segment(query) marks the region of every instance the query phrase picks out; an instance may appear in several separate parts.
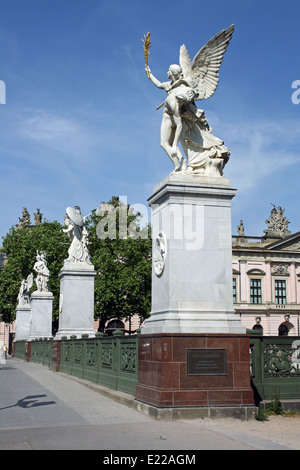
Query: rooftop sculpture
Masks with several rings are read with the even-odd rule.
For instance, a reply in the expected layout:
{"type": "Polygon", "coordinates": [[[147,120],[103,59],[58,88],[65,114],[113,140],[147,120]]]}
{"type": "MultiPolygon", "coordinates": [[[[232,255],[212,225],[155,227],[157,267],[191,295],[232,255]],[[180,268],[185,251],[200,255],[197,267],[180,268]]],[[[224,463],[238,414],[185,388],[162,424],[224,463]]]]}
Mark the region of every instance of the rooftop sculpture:
{"type": "Polygon", "coordinates": [[[38,208],[36,213],[34,213],[34,217],[35,225],[39,225],[42,221],[43,214],[40,213],[40,209],[38,208]]]}
{"type": "Polygon", "coordinates": [[[28,208],[23,207],[22,214],[22,218],[19,217],[19,223],[15,225],[17,229],[20,229],[24,227],[29,227],[31,224],[30,219],[30,215],[27,209],[28,208]]]}
{"type": "Polygon", "coordinates": [[[284,215],[285,210],[280,206],[276,207],[273,203],[273,208],[271,211],[269,219],[265,221],[269,228],[263,232],[266,233],[266,236],[280,237],[284,237],[289,235],[292,233],[288,230],[288,226],[290,222],[284,215]]]}

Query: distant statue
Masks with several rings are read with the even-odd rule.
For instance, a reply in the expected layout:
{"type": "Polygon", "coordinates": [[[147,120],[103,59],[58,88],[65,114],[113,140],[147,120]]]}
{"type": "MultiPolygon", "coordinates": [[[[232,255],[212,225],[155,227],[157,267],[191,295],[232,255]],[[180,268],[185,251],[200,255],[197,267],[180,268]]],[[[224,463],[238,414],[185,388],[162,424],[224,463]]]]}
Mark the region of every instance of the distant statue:
{"type": "Polygon", "coordinates": [[[271,211],[269,219],[265,221],[269,228],[263,232],[268,236],[283,237],[290,235],[292,233],[288,229],[288,225],[290,222],[284,215],[285,208],[284,210],[280,205],[277,209],[273,203],[273,208],[271,211]]]}
{"type": "Polygon", "coordinates": [[[256,317],[255,321],[257,322],[255,324],[252,328],[253,330],[257,330],[261,332],[262,335],[263,331],[263,328],[261,324],[261,317],[256,317]]]}
{"type": "Polygon", "coordinates": [[[74,208],[68,207],[66,210],[66,214],[64,219],[64,223],[67,228],[62,231],[67,234],[71,242],[68,252],[69,256],[66,261],[73,263],[84,263],[92,266],[88,249],[88,232],[85,226],[85,220],[88,216],[82,217],[80,206],[75,206],[74,208]]]}
{"type": "Polygon", "coordinates": [[[38,213],[34,213],[34,217],[35,225],[37,225],[41,224],[42,220],[43,214],[40,213],[40,209],[38,207],[37,212],[38,213]]]}
{"type": "Polygon", "coordinates": [[[6,347],[4,344],[2,347],[1,345],[0,352],[0,364],[2,365],[6,364],[6,352],[5,347],[6,347]]]}
{"type": "Polygon", "coordinates": [[[30,288],[32,287],[33,283],[33,274],[31,273],[27,278],[22,280],[18,296],[18,306],[20,307],[25,306],[29,306],[30,304],[30,288]]]}
{"type": "Polygon", "coordinates": [[[291,330],[295,327],[294,326],[290,321],[290,314],[289,316],[288,314],[284,316],[284,322],[279,325],[278,331],[278,335],[281,336],[288,336],[290,331],[291,330]]]}
{"type": "Polygon", "coordinates": [[[16,228],[19,229],[24,228],[22,227],[27,227],[31,225],[30,219],[30,215],[28,211],[25,207],[23,207],[22,216],[22,218],[19,217],[19,224],[16,224],[16,228]]]}
{"type": "Polygon", "coordinates": [[[240,236],[244,236],[245,235],[244,231],[244,227],[242,219],[240,222],[240,225],[237,227],[238,233],[240,236]]]}
{"type": "Polygon", "coordinates": [[[37,250],[36,261],[33,268],[34,270],[37,274],[35,281],[37,286],[37,290],[40,292],[50,292],[48,285],[49,275],[49,270],[47,266],[46,258],[46,254],[43,250],[40,254],[37,250]]]}
{"type": "Polygon", "coordinates": [[[168,74],[170,81],[161,82],[154,77],[148,65],[148,60],[150,45],[150,33],[145,37],[144,44],[145,61],[146,65],[145,69],[148,77],[156,87],[165,90],[168,95],[166,99],[157,109],[164,106],[161,128],[161,145],[173,163],[175,168],[173,172],[183,172],[189,174],[197,174],[209,176],[222,176],[224,167],[229,159],[230,152],[222,140],[214,136],[205,116],[204,111],[196,107],[195,100],[207,99],[213,95],[219,82],[219,70],[226,50],[234,30],[233,24],[227,30],[223,30],[209,41],[196,55],[192,62],[185,45],[181,45],[179,59],[180,65],[174,64],[169,67],[168,74]],[[186,162],[178,146],[179,141],[187,158],[186,162]]]}

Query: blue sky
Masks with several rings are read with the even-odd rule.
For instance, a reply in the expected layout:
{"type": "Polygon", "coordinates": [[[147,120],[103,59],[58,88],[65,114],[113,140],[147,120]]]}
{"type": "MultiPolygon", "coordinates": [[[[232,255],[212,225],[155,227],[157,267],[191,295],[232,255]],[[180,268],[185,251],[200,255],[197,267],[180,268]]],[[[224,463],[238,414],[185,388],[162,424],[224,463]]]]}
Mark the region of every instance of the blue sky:
{"type": "Polygon", "coordinates": [[[125,196],[130,204],[145,206],[154,186],[172,171],[171,162],[159,145],[159,133],[162,111],[155,108],[164,100],[164,92],[154,87],[145,75],[142,38],[150,30],[152,41],[149,64],[154,75],[164,81],[169,64],[178,62],[179,48],[184,42],[192,58],[217,32],[234,24],[235,31],[221,67],[219,85],[212,98],[197,103],[205,111],[214,134],[222,139],[232,152],[224,173],[238,193],[232,202],[232,222],[234,235],[239,221],[243,218],[246,235],[262,235],[273,203],[284,207],[292,232],[300,231],[300,216],[298,197],[300,174],[300,106],[292,103],[292,83],[300,78],[300,47],[299,32],[300,2],[296,0],[215,0],[211,2],[200,0],[150,0],[0,0],[0,79],[6,84],[6,104],[0,104],[1,143],[0,148],[0,198],[1,204],[0,237],[4,236],[12,225],[16,224],[24,206],[29,210],[33,223],[33,214],[39,207],[46,219],[63,221],[66,207],[79,205],[85,215],[112,196],[125,196]]]}

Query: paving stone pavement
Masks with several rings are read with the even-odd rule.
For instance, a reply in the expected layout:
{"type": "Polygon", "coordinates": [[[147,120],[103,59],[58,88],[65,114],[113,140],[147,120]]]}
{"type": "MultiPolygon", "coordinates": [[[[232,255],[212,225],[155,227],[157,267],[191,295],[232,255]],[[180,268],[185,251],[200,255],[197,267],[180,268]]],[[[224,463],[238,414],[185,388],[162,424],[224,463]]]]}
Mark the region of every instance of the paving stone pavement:
{"type": "Polygon", "coordinates": [[[87,387],[83,384],[63,374],[53,372],[44,366],[15,359],[8,359],[5,365],[0,365],[0,450],[97,450],[102,451],[98,456],[103,459],[113,451],[126,451],[135,455],[140,451],[146,451],[151,454],[169,451],[182,451],[196,456],[199,450],[290,450],[288,447],[268,439],[264,439],[252,433],[227,431],[214,420],[200,420],[158,421],[87,387]]]}

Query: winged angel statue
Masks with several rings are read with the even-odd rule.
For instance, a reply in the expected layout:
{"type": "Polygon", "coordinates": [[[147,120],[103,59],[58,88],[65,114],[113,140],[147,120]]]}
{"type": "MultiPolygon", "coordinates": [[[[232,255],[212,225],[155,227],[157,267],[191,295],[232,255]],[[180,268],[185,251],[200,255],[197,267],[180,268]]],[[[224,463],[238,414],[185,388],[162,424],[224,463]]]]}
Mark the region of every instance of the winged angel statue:
{"type": "Polygon", "coordinates": [[[227,30],[223,30],[214,37],[197,53],[192,62],[185,44],[180,47],[179,61],[180,65],[174,64],[169,66],[168,75],[170,81],[161,82],[153,76],[148,65],[148,57],[150,49],[150,33],[144,38],[145,68],[148,77],[157,88],[164,89],[167,93],[167,98],[157,109],[164,106],[163,116],[161,126],[161,145],[175,166],[174,172],[183,172],[187,174],[197,174],[209,176],[222,176],[224,167],[229,159],[230,151],[219,138],[212,134],[212,129],[208,123],[203,110],[197,108],[195,101],[210,98],[214,93],[219,83],[219,72],[225,52],[232,37],[235,25],[231,25],[227,30]],[[182,155],[178,145],[180,143],[185,154],[186,160],[182,155]]]}

